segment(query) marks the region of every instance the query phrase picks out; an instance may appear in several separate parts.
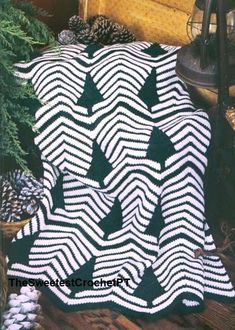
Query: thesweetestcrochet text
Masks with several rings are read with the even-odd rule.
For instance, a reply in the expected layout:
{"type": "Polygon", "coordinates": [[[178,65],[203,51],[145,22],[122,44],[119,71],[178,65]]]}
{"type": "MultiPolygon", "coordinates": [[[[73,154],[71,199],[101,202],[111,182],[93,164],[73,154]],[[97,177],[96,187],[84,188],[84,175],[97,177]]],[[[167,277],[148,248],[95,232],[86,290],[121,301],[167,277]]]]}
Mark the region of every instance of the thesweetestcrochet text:
{"type": "Polygon", "coordinates": [[[127,286],[129,285],[130,278],[126,278],[120,277],[119,278],[115,278],[111,280],[105,280],[101,278],[99,279],[93,280],[89,279],[89,280],[80,278],[63,280],[55,279],[57,280],[51,280],[29,279],[23,279],[23,280],[16,278],[8,278],[10,286],[20,287],[27,286],[33,286],[38,288],[43,287],[50,287],[48,286],[56,287],[60,287],[64,286],[71,287],[106,287],[119,286],[123,284],[127,286]]]}

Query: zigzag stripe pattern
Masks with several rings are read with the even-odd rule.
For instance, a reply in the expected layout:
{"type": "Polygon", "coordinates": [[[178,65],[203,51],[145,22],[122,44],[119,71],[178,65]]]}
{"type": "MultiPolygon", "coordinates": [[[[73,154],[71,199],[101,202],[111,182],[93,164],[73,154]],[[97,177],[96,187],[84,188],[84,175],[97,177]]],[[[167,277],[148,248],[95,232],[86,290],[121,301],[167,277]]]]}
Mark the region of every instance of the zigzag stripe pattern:
{"type": "Polygon", "coordinates": [[[206,296],[231,301],[235,296],[233,287],[219,258],[214,256],[202,256],[195,258],[195,249],[202,248],[211,252],[215,247],[204,213],[204,201],[203,178],[207,162],[207,151],[210,141],[210,126],[206,113],[192,105],[186,86],[175,74],[175,64],[178,48],[145,42],[136,42],[130,44],[105,47],[98,45],[72,45],[48,51],[28,63],[20,63],[16,65],[18,77],[30,80],[42,105],[36,112],[36,126],[38,133],[35,141],[41,152],[44,171],[44,187],[45,195],[38,213],[17,235],[10,246],[8,276],[46,280],[64,280],[68,285],[49,286],[47,291],[61,307],[68,310],[79,310],[92,307],[112,307],[135,315],[152,315],[159,316],[173,309],[183,312],[200,310],[206,296]],[[69,285],[75,279],[91,280],[92,286],[69,285]]]}

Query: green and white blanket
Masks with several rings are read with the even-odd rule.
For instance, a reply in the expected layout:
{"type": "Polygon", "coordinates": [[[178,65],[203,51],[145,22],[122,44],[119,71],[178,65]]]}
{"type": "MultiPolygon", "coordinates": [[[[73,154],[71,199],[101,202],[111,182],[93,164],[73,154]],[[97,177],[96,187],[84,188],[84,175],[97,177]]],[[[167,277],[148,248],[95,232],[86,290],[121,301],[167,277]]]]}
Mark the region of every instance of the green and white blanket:
{"type": "Polygon", "coordinates": [[[88,46],[83,45],[63,47],[59,50],[49,51],[28,63],[22,63],[17,66],[19,76],[32,82],[37,96],[43,103],[36,113],[36,125],[38,132],[35,142],[41,153],[44,170],[44,185],[45,197],[38,213],[17,235],[11,244],[8,273],[12,278],[31,279],[31,283],[41,283],[43,289],[64,309],[71,310],[100,307],[109,307],[134,315],[150,315],[159,316],[173,310],[186,312],[200,310],[206,297],[228,300],[234,299],[234,291],[219,257],[206,255],[195,258],[195,250],[202,248],[208,252],[216,248],[204,215],[203,178],[207,161],[206,153],[210,142],[210,126],[206,113],[194,107],[184,84],[175,74],[175,62],[178,48],[144,42],[104,47],[95,44],[88,46]]]}

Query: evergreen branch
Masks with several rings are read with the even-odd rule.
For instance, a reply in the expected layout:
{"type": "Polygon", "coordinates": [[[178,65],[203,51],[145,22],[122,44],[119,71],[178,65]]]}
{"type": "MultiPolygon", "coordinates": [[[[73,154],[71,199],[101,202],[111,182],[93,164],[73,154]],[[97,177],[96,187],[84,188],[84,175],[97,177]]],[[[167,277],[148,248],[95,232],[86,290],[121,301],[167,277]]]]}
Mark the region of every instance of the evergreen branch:
{"type": "Polygon", "coordinates": [[[0,0],[0,93],[0,116],[1,120],[0,139],[0,154],[4,157],[14,161],[18,166],[27,171],[27,164],[25,158],[27,154],[21,141],[19,129],[32,129],[35,122],[32,112],[31,103],[35,103],[36,97],[32,88],[28,83],[24,83],[15,73],[14,63],[21,60],[29,60],[31,56],[35,53],[35,46],[42,45],[53,45],[55,40],[53,36],[44,23],[40,22],[36,17],[43,16],[47,16],[46,12],[38,8],[27,1],[20,1],[0,0]]]}
{"type": "MultiPolygon", "coordinates": [[[[29,44],[29,46],[35,45],[41,42],[37,41],[35,41],[32,37],[27,35],[23,30],[21,30],[20,26],[16,25],[14,25],[14,22],[4,20],[0,22],[0,33],[2,34],[1,38],[2,37],[6,39],[6,37],[4,37],[4,34],[10,36],[12,36],[19,39],[24,42],[29,44]]],[[[10,45],[10,49],[14,47],[10,45]]],[[[43,44],[42,42],[41,44],[43,44]]],[[[8,43],[9,45],[9,42],[8,43]]]]}
{"type": "Polygon", "coordinates": [[[35,18],[40,16],[43,17],[51,17],[52,15],[48,13],[48,12],[43,9],[39,7],[37,7],[31,3],[30,3],[26,1],[19,1],[21,2],[16,2],[14,6],[16,10],[17,9],[18,9],[28,14],[26,15],[35,18]]]}

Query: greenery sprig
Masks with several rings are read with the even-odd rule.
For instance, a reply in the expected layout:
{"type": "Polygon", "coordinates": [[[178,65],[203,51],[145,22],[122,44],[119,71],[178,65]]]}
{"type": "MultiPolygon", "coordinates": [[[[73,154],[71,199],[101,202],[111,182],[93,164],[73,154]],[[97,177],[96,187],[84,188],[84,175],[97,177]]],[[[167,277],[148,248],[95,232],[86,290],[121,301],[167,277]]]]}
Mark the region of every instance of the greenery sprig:
{"type": "Polygon", "coordinates": [[[0,151],[1,163],[9,159],[24,170],[29,171],[26,160],[26,151],[22,145],[19,136],[19,127],[23,127],[23,129],[31,129],[34,124],[34,118],[30,109],[28,100],[34,100],[35,96],[30,85],[22,82],[14,73],[14,64],[19,61],[28,61],[43,46],[55,46],[55,40],[53,34],[44,23],[37,19],[40,16],[45,16],[48,14],[43,10],[38,8],[29,2],[21,1],[1,0],[0,5],[0,116],[1,120],[0,139],[0,151]]]}

